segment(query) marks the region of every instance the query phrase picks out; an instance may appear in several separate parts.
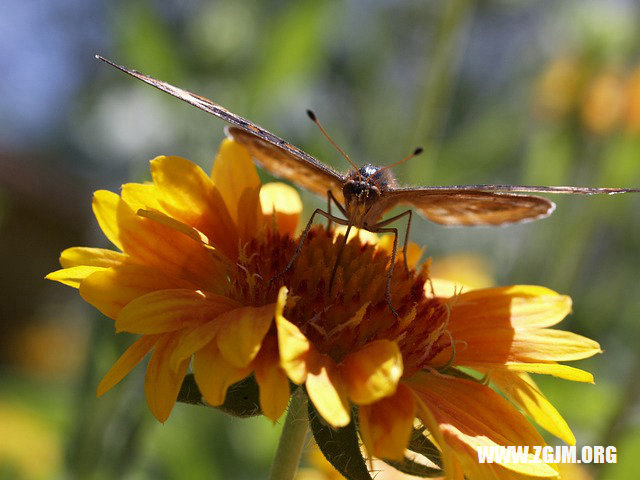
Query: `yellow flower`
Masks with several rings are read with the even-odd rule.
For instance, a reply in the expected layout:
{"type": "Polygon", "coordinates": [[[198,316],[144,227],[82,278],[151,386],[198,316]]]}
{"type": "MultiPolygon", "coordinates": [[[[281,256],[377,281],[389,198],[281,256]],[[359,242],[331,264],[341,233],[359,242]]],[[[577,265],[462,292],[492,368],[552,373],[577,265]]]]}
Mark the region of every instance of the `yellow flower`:
{"type": "Polygon", "coordinates": [[[146,371],[145,392],[150,411],[161,421],[167,420],[192,357],[194,377],[206,401],[212,405],[221,405],[228,386],[254,373],[259,386],[263,413],[274,420],[286,409],[289,394],[288,381],[279,365],[275,335],[267,337],[276,309],[277,286],[265,282],[282,270],[295,245],[291,238],[301,207],[300,199],[292,188],[282,184],[271,184],[262,188],[250,157],[243,147],[227,139],[221,146],[210,177],[190,161],[177,157],[158,157],[151,161],[152,184],[125,183],[120,196],[104,190],[94,193],[93,210],[105,235],[120,251],[96,248],[76,247],[65,250],[59,259],[63,268],[46,277],[77,288],[83,298],[115,321],[115,329],[141,335],[122,355],[98,385],[98,395],[102,395],[121,380],[148,352],[153,351],[146,371]]]}
{"type": "Polygon", "coordinates": [[[537,82],[535,96],[536,105],[544,114],[553,118],[558,118],[567,115],[575,108],[579,101],[579,97],[582,90],[586,71],[583,64],[576,59],[567,57],[560,57],[555,59],[546,66],[537,82]]]}
{"type": "MultiPolygon", "coordinates": [[[[562,320],[570,311],[571,299],[543,287],[519,286],[472,290],[450,298],[434,295],[425,270],[397,275],[392,283],[392,302],[398,306],[399,320],[395,318],[384,301],[385,275],[388,259],[383,244],[376,250],[354,238],[345,249],[341,268],[349,270],[339,276],[336,289],[340,294],[327,304],[327,293],[322,290],[327,281],[327,268],[321,270],[320,265],[331,266],[336,252],[310,244],[307,251],[317,250],[326,257],[313,268],[310,292],[323,300],[301,299],[295,307],[276,317],[281,364],[293,382],[305,385],[310,399],[324,420],[335,428],[350,423],[350,404],[359,405],[359,430],[369,453],[379,458],[400,459],[404,454],[416,417],[425,425],[443,454],[446,473],[453,478],[462,471],[471,478],[481,477],[487,465],[478,465],[476,447],[483,445],[544,445],[543,439],[514,405],[522,409],[543,427],[569,443],[575,440],[564,420],[536,387],[527,372],[548,374],[577,381],[592,382],[592,375],[556,362],[588,357],[600,351],[598,343],[577,335],[547,328],[562,320]],[[437,371],[447,364],[472,368],[485,374],[512,402],[506,400],[484,383],[437,371]]],[[[552,466],[536,464],[492,466],[504,479],[515,473],[554,478],[558,473],[552,466]]]]}
{"type": "Polygon", "coordinates": [[[369,454],[385,459],[402,459],[417,421],[427,428],[429,437],[441,452],[444,474],[450,478],[485,478],[489,472],[500,479],[520,476],[557,477],[557,470],[548,464],[477,464],[477,445],[544,445],[542,438],[516,407],[520,408],[543,427],[571,444],[574,439],[564,420],[539,391],[527,373],[544,373],[579,381],[592,381],[591,374],[556,363],[588,357],[600,351],[597,343],[574,334],[550,329],[570,312],[570,299],[543,287],[519,286],[480,289],[446,294],[429,278],[428,263],[416,270],[420,249],[413,244],[409,249],[409,273],[399,259],[391,284],[390,298],[398,313],[396,318],[386,300],[390,239],[354,235],[344,248],[331,289],[330,279],[342,236],[318,226],[312,229],[292,268],[285,270],[297,247],[293,234],[301,207],[298,196],[285,186],[262,186],[245,148],[228,139],[222,145],[210,177],[184,158],[158,157],[151,162],[153,184],[125,184],[121,196],[103,190],[94,195],[94,211],[104,233],[121,252],[89,248],[71,248],[61,254],[62,269],[47,277],[78,288],[82,297],[114,320],[116,329],[141,335],[109,371],[97,389],[100,396],[119,381],[151,350],[144,387],[151,412],[163,422],[169,415],[190,362],[198,386],[209,405],[221,405],[229,386],[253,374],[258,384],[262,411],[269,419],[278,419],[289,399],[289,381],[302,386],[323,422],[336,429],[350,424],[353,404],[358,407],[358,429],[369,454]],[[467,367],[487,376],[507,398],[455,367],[467,367]]]}
{"type": "Polygon", "coordinates": [[[610,70],[606,70],[596,75],[587,86],[582,104],[581,115],[582,122],[586,129],[591,132],[597,134],[605,134],[609,132],[616,126],[624,112],[625,102],[625,85],[621,74],[615,71],[610,70]]]}

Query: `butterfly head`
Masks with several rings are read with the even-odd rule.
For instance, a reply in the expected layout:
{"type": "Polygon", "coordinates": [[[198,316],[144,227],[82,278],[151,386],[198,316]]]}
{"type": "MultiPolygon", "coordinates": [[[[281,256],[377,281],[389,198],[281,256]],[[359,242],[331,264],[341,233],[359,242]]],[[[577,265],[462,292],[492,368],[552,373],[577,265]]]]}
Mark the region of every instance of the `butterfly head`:
{"type": "Polygon", "coordinates": [[[370,164],[366,164],[357,170],[352,170],[347,176],[343,186],[343,194],[345,201],[345,206],[350,218],[353,222],[354,226],[361,228],[374,223],[378,218],[377,210],[375,207],[378,201],[385,191],[397,185],[394,176],[388,169],[384,169],[370,164]]]}

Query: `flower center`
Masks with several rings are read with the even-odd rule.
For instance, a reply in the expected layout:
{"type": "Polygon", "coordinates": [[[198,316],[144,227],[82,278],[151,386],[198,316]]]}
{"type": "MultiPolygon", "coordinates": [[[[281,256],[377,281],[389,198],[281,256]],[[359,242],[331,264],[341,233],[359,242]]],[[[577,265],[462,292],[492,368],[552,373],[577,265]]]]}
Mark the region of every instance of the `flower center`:
{"type": "Polygon", "coordinates": [[[442,300],[426,297],[424,288],[429,276],[426,269],[406,271],[399,252],[391,281],[390,296],[392,304],[398,313],[398,318],[392,313],[386,298],[387,282],[390,257],[385,250],[369,243],[363,243],[356,235],[345,245],[330,289],[330,280],[343,237],[320,226],[311,229],[301,250],[290,269],[284,270],[293,257],[299,240],[270,231],[250,241],[242,251],[232,283],[231,296],[243,302],[256,305],[274,302],[281,286],[285,285],[289,290],[289,300],[284,312],[285,317],[296,325],[314,344],[319,351],[329,355],[338,363],[347,353],[375,340],[382,339],[396,340],[402,351],[406,349],[405,369],[421,369],[441,348],[434,347],[445,333],[448,310],[442,300]]]}

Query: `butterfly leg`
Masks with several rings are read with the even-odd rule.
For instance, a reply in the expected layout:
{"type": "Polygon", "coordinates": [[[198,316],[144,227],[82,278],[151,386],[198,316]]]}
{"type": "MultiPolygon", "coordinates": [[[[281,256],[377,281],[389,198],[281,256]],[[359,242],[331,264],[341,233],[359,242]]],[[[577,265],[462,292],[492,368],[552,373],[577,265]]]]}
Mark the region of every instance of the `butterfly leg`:
{"type": "MultiPolygon", "coordinates": [[[[391,302],[391,281],[393,273],[395,262],[397,250],[398,238],[398,232],[397,228],[392,228],[388,227],[382,228],[376,225],[377,226],[368,227],[367,230],[376,233],[391,233],[394,235],[394,239],[392,252],[390,264],[387,274],[386,297],[387,302],[390,309],[396,318],[400,317],[397,312],[393,306],[391,302]]],[[[386,220],[384,223],[387,224],[386,220]]]]}
{"type": "Polygon", "coordinates": [[[320,214],[324,216],[328,219],[342,225],[346,225],[349,223],[345,220],[334,216],[318,208],[314,211],[303,232],[300,238],[297,248],[292,257],[283,271],[278,274],[272,279],[270,283],[279,278],[289,271],[294,264],[298,256],[307,237],[313,223],[314,219],[317,214],[320,214]]]}
{"type": "Polygon", "coordinates": [[[400,214],[391,218],[385,220],[374,225],[373,228],[383,227],[398,220],[403,217],[408,215],[407,227],[405,232],[403,248],[403,257],[405,268],[407,275],[409,275],[409,270],[407,258],[407,254],[408,240],[412,218],[413,210],[408,210],[400,214]]]}
{"type": "Polygon", "coordinates": [[[338,252],[336,258],[332,271],[330,278],[329,285],[329,293],[331,293],[332,288],[335,277],[340,260],[344,249],[348,240],[350,231],[353,225],[351,222],[349,222],[342,242],[338,252]]]}
{"type": "MultiPolygon", "coordinates": [[[[333,201],[340,211],[345,218],[349,218],[345,209],[335,197],[330,189],[327,192],[328,214],[331,215],[331,205],[333,201]]],[[[332,223],[331,219],[328,219],[327,227],[328,231],[331,227],[332,223]]]]}

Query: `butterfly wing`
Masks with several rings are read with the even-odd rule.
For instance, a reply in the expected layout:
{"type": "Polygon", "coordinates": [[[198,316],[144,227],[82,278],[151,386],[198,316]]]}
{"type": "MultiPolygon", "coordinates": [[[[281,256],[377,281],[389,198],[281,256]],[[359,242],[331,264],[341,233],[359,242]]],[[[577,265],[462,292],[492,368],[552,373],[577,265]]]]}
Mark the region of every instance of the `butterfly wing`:
{"type": "Polygon", "coordinates": [[[549,215],[555,210],[555,204],[547,199],[536,196],[468,190],[453,188],[427,188],[397,189],[384,193],[385,210],[399,204],[409,205],[415,208],[419,214],[429,220],[438,224],[452,226],[496,226],[513,223],[537,220],[549,215]]]}
{"type": "Polygon", "coordinates": [[[228,134],[236,141],[245,145],[258,164],[275,176],[287,179],[312,192],[326,197],[328,191],[331,190],[337,200],[343,204],[342,186],[345,178],[339,173],[317,161],[301,150],[291,144],[276,145],[245,130],[235,127],[228,127],[228,134]]]}
{"type": "Polygon", "coordinates": [[[233,125],[229,130],[230,135],[236,140],[246,146],[254,157],[266,170],[275,175],[292,181],[313,192],[325,196],[328,190],[332,190],[338,200],[342,202],[342,190],[343,176],[339,173],[321,163],[303,151],[256,124],[231,112],[208,99],[136,71],[119,65],[103,57],[96,55],[98,59],[160,90],[184,101],[233,125]]]}
{"type": "Polygon", "coordinates": [[[596,194],[615,194],[633,192],[640,192],[640,189],[604,188],[560,186],[555,187],[535,186],[488,185],[466,185],[462,186],[401,188],[392,189],[384,193],[385,211],[399,204],[411,205],[423,216],[429,220],[442,225],[459,226],[487,225],[494,226],[537,220],[549,215],[555,210],[555,204],[546,198],[530,195],[521,195],[516,192],[531,193],[579,194],[591,195],[596,194]]]}

